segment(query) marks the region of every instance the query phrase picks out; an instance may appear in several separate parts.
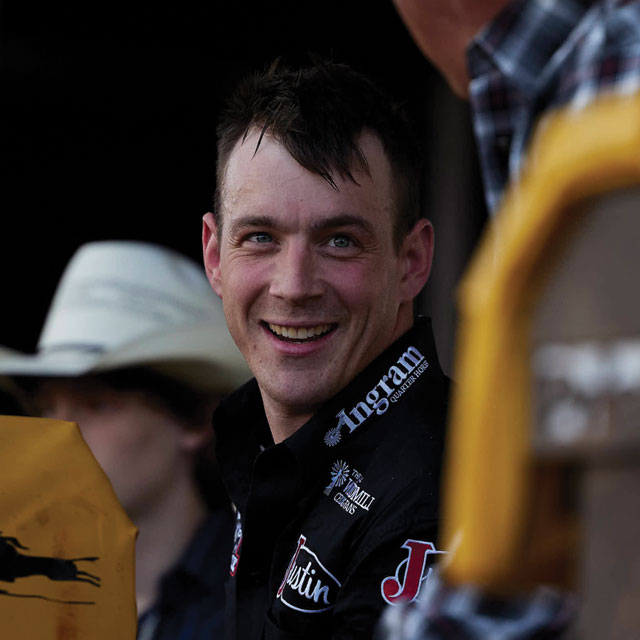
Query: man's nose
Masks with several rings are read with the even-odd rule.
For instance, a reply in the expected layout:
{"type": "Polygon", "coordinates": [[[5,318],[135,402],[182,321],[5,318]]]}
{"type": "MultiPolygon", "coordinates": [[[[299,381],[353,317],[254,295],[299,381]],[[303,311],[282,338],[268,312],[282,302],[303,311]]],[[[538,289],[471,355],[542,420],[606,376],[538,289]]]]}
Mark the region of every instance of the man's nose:
{"type": "Polygon", "coordinates": [[[284,246],[276,256],[270,286],[270,293],[275,296],[295,302],[319,296],[324,292],[324,288],[320,265],[316,255],[306,243],[300,242],[291,242],[284,246]]]}

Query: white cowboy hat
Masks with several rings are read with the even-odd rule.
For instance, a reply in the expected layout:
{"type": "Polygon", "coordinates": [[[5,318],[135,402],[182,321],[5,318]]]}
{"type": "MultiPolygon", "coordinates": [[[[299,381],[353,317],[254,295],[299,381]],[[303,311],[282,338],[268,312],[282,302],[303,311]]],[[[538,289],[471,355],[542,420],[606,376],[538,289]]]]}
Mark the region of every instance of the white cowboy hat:
{"type": "Polygon", "coordinates": [[[12,376],[71,377],[104,372],[127,367],[148,367],[203,390],[227,392],[239,386],[252,376],[227,330],[221,302],[211,289],[202,269],[185,257],[169,249],[152,244],[130,241],[102,241],[89,243],[80,247],[69,262],[55,293],[34,355],[0,354],[0,375],[12,376]]]}

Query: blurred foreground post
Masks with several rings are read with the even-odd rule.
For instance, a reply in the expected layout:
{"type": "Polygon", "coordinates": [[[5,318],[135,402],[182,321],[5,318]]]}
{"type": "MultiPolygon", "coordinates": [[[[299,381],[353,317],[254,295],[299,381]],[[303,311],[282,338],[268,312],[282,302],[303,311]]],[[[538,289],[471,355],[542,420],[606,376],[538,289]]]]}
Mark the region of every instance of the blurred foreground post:
{"type": "Polygon", "coordinates": [[[640,305],[635,289],[640,263],[640,97],[602,99],[582,112],[561,111],[543,123],[534,139],[522,179],[510,191],[461,288],[461,325],[457,369],[459,384],[454,401],[445,498],[445,549],[460,541],[443,575],[451,583],[475,583],[501,595],[522,592],[547,583],[579,594],[581,615],[574,632],[581,640],[640,638],[640,560],[635,547],[640,534],[640,512],[636,505],[640,484],[640,305]]]}

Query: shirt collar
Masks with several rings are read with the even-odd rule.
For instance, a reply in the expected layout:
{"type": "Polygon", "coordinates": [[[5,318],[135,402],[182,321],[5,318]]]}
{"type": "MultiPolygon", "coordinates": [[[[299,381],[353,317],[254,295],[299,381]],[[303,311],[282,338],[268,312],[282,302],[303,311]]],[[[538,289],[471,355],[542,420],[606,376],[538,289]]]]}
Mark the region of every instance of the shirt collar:
{"type": "Polygon", "coordinates": [[[513,0],[489,23],[474,37],[467,51],[468,64],[471,82],[496,70],[525,94],[532,94],[543,71],[579,21],[593,3],[592,0],[513,0]]]}
{"type": "Polygon", "coordinates": [[[222,401],[215,411],[213,417],[213,424],[216,435],[216,457],[225,483],[237,508],[243,513],[245,507],[245,501],[250,491],[254,462],[261,450],[274,444],[263,407],[261,395],[255,377],[222,401]]]}
{"type": "MultiPolygon", "coordinates": [[[[348,427],[337,428],[339,411],[343,410],[347,411],[359,401],[364,401],[368,392],[377,386],[380,379],[407,349],[412,344],[422,349],[433,371],[439,370],[430,319],[424,317],[416,318],[414,326],[391,345],[335,396],[325,403],[317,413],[295,433],[284,441],[295,457],[299,461],[304,473],[314,479],[314,470],[326,458],[335,457],[336,453],[367,431],[365,424],[351,432],[348,427]],[[329,429],[333,430],[335,438],[328,437],[329,429]],[[314,460],[314,464],[308,465],[308,459],[314,460]]],[[[366,422],[371,423],[376,417],[375,411],[366,422]]]]}

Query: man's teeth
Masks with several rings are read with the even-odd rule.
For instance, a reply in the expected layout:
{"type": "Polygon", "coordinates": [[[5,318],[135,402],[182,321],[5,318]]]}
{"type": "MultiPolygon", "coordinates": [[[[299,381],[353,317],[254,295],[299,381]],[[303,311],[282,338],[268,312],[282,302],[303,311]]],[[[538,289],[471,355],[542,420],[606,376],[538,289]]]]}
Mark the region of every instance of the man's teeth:
{"type": "Polygon", "coordinates": [[[320,336],[326,333],[331,329],[331,325],[327,324],[322,324],[311,327],[301,328],[287,327],[269,323],[268,325],[270,330],[274,333],[282,337],[290,339],[299,340],[307,339],[320,336]]]}

